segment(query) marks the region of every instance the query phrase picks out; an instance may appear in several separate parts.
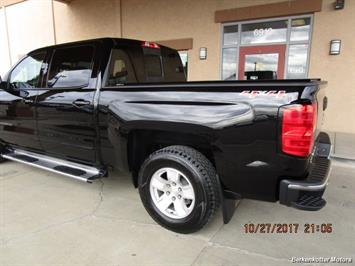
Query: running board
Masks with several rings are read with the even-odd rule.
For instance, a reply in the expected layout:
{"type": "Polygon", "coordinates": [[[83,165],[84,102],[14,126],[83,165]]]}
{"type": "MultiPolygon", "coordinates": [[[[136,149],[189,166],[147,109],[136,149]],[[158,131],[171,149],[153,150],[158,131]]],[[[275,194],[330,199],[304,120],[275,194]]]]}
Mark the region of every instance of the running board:
{"type": "Polygon", "coordinates": [[[104,176],[105,172],[97,168],[84,165],[72,162],[51,157],[40,154],[30,152],[16,149],[17,150],[12,150],[6,153],[1,154],[1,157],[14,161],[22,163],[42,169],[66,176],[71,178],[90,183],[95,179],[99,178],[104,176]]]}

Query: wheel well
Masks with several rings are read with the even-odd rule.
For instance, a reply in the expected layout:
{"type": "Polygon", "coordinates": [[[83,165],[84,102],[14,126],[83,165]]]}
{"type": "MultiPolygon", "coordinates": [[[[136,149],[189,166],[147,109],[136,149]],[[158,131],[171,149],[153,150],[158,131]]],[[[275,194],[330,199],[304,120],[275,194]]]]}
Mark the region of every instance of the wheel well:
{"type": "Polygon", "coordinates": [[[163,148],[173,145],[181,145],[188,146],[197,150],[206,156],[211,162],[215,167],[215,164],[211,142],[208,137],[204,137],[199,135],[188,133],[180,133],[163,131],[155,130],[135,130],[129,134],[128,141],[128,160],[129,168],[133,175],[133,181],[135,186],[137,187],[138,179],[138,173],[141,166],[145,159],[153,152],[163,148]]]}

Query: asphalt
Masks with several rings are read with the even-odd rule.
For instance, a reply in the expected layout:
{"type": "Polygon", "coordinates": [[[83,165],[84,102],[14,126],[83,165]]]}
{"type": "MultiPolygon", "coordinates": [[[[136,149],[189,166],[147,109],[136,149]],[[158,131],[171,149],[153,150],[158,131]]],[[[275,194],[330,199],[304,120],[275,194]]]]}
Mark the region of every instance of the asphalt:
{"type": "Polygon", "coordinates": [[[329,204],[319,212],[305,212],[282,206],[278,204],[248,200],[240,201],[234,216],[229,224],[224,226],[220,212],[203,230],[193,234],[185,235],[173,233],[159,226],[151,219],[142,206],[137,192],[131,184],[130,178],[119,173],[113,173],[111,178],[89,184],[12,162],[5,162],[0,165],[0,265],[142,265],[296,265],[289,260],[293,257],[352,257],[355,261],[355,163],[351,161],[334,161],[330,181],[325,197],[329,204]],[[299,224],[299,233],[285,234],[267,233],[248,234],[243,231],[246,223],[276,223],[299,224]],[[332,224],[332,233],[304,233],[305,223],[318,224],[332,224]]]}

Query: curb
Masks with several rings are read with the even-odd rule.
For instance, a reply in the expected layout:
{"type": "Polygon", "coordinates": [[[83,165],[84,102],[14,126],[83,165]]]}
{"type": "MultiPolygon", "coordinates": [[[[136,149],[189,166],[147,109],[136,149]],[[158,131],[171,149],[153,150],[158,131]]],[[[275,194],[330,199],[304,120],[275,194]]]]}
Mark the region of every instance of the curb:
{"type": "Polygon", "coordinates": [[[344,158],[340,157],[332,156],[331,157],[332,162],[336,165],[342,166],[355,168],[355,160],[353,159],[344,158]]]}

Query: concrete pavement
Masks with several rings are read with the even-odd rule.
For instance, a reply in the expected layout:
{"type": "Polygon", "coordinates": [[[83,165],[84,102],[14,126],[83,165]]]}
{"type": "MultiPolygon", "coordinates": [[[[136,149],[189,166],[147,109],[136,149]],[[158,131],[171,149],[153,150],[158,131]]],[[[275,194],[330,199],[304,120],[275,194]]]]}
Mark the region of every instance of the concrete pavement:
{"type": "Polygon", "coordinates": [[[13,162],[5,162],[0,165],[0,265],[179,265],[291,265],[290,257],[314,257],[323,256],[352,257],[355,261],[355,168],[353,163],[334,163],[329,186],[325,195],[328,205],[320,212],[304,212],[285,207],[278,204],[246,200],[241,201],[229,225],[223,225],[220,212],[211,223],[198,233],[187,235],[181,235],[166,230],[155,223],[148,215],[142,206],[137,192],[131,184],[130,178],[119,173],[115,173],[108,179],[91,184],[87,184],[13,162]],[[300,229],[298,234],[246,234],[243,226],[247,223],[300,223],[300,229]],[[331,223],[334,231],[328,234],[315,233],[307,234],[303,231],[305,223],[331,223]]]}

